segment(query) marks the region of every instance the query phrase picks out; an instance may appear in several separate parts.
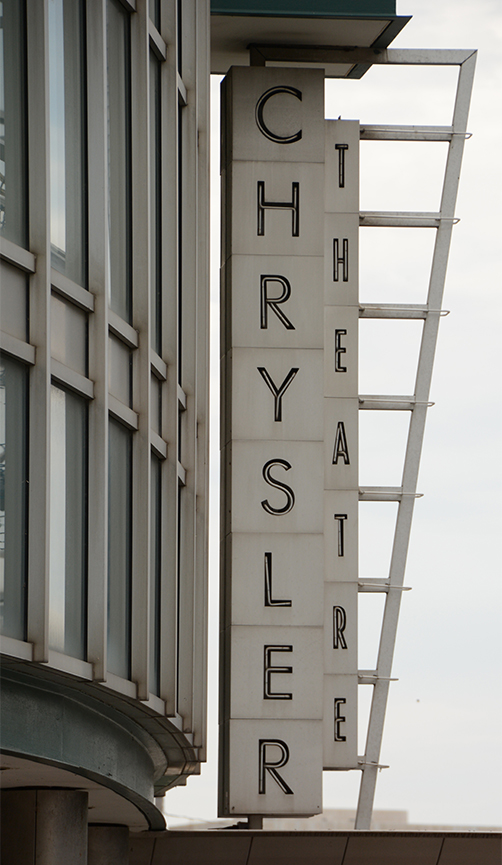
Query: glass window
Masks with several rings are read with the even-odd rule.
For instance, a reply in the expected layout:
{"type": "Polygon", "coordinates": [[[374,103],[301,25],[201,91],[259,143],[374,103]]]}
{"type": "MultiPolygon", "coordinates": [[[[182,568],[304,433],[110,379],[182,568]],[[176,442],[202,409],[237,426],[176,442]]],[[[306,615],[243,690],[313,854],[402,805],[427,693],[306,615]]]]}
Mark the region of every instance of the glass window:
{"type": "Polygon", "coordinates": [[[0,359],[0,633],[21,640],[26,639],[27,528],[27,417],[28,369],[23,365],[3,355],[0,359]]]}
{"type": "Polygon", "coordinates": [[[160,29],[160,0],[149,0],[149,15],[153,23],[157,29],[160,29]]]}
{"type": "Polygon", "coordinates": [[[4,261],[0,262],[0,294],[1,330],[24,342],[28,341],[28,279],[27,274],[18,268],[4,261]]]}
{"type": "Polygon", "coordinates": [[[109,429],[109,506],[108,529],[108,671],[124,678],[130,677],[131,608],[132,523],[132,434],[118,422],[110,418],[109,429]]]}
{"type": "Polygon", "coordinates": [[[48,0],[49,38],[50,126],[51,262],[54,268],[82,286],[86,286],[87,199],[86,180],[86,103],[85,8],[83,0],[48,0]]]}
{"type": "Polygon", "coordinates": [[[84,399],[52,385],[51,390],[51,457],[50,486],[50,566],[49,589],[49,642],[50,648],[81,659],[86,658],[87,586],[87,405],[84,399]]]}
{"type": "Polygon", "coordinates": [[[27,244],[27,171],[26,146],[27,142],[26,105],[26,79],[25,4],[19,0],[1,0],[0,5],[0,235],[25,248],[27,244]]]}
{"type": "Polygon", "coordinates": [[[161,548],[161,477],[162,465],[160,460],[152,454],[151,461],[151,520],[150,575],[150,610],[149,614],[150,630],[150,646],[149,669],[150,677],[149,688],[151,693],[159,695],[160,691],[160,605],[161,601],[160,588],[161,548]]]}
{"type": "Polygon", "coordinates": [[[182,75],[182,39],[183,31],[182,12],[183,0],[177,0],[177,42],[178,58],[177,62],[178,68],[178,72],[182,75]]]}
{"type": "Polygon", "coordinates": [[[112,309],[127,321],[131,321],[131,157],[130,126],[131,106],[130,83],[130,29],[129,15],[117,0],[107,0],[107,69],[108,91],[108,167],[109,189],[109,233],[110,303],[112,309]]]}
{"type": "Polygon", "coordinates": [[[159,355],[161,354],[161,122],[160,61],[150,52],[150,281],[151,323],[151,334],[152,346],[159,355]]]}

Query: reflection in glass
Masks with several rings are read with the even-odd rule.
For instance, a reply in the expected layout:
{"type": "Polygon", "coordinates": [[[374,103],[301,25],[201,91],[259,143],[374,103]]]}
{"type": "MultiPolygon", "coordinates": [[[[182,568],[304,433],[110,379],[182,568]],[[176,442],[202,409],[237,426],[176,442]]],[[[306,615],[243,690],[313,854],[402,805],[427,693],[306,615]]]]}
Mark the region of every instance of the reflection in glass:
{"type": "Polygon", "coordinates": [[[0,360],[0,633],[19,640],[26,640],[27,529],[27,407],[28,371],[25,366],[3,355],[0,360]]]}
{"type": "Polygon", "coordinates": [[[87,583],[87,408],[85,400],[52,385],[51,390],[51,460],[50,483],[50,549],[49,594],[49,642],[50,648],[80,659],[86,658],[87,583]]]}
{"type": "Polygon", "coordinates": [[[149,0],[149,15],[153,23],[158,30],[160,27],[160,0],[149,0]]]}
{"type": "Polygon", "coordinates": [[[159,355],[161,354],[161,126],[160,122],[161,117],[160,64],[151,51],[150,56],[150,291],[151,313],[151,332],[152,346],[159,355]]]}
{"type": "Polygon", "coordinates": [[[132,434],[118,422],[110,418],[109,427],[109,486],[108,547],[108,671],[124,678],[130,677],[131,607],[132,522],[132,434]]]}
{"type": "Polygon", "coordinates": [[[160,591],[161,547],[161,475],[162,465],[160,460],[152,454],[151,461],[151,524],[150,557],[150,610],[149,614],[150,632],[150,645],[149,668],[150,675],[149,688],[151,693],[159,695],[160,691],[160,604],[161,600],[160,591]]]}
{"type": "Polygon", "coordinates": [[[86,286],[86,145],[85,6],[83,0],[48,0],[49,38],[50,124],[50,183],[51,205],[51,263],[54,268],[82,286],[86,286]]]}
{"type": "Polygon", "coordinates": [[[1,0],[0,5],[0,235],[25,248],[27,244],[27,175],[26,148],[27,144],[26,123],[26,87],[25,4],[19,0],[1,0]]]}
{"type": "Polygon", "coordinates": [[[107,0],[107,70],[108,92],[108,171],[109,183],[110,307],[129,323],[131,319],[131,156],[130,133],[131,100],[130,89],[130,28],[129,16],[118,0],[107,0]]]}

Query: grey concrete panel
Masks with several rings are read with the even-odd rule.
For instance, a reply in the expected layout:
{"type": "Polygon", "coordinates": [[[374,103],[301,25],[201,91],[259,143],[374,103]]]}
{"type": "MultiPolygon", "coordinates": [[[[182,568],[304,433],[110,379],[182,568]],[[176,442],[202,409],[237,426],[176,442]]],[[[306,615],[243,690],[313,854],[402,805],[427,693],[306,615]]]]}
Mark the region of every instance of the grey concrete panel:
{"type": "MultiPolygon", "coordinates": [[[[227,516],[229,530],[236,532],[294,532],[317,533],[323,530],[323,444],[315,442],[294,442],[246,441],[233,443],[231,447],[226,449],[226,460],[231,463],[231,481],[232,497],[227,499],[227,508],[232,507],[232,513],[227,516]],[[266,464],[270,465],[271,476],[294,492],[294,503],[289,511],[284,513],[269,513],[261,503],[278,510],[288,507],[288,493],[283,489],[275,488],[264,480],[263,471],[266,464]],[[283,460],[284,464],[271,466],[270,461],[283,460]]],[[[230,467],[226,476],[230,477],[230,467]]]]}
{"type": "Polygon", "coordinates": [[[358,305],[359,291],[358,239],[359,225],[359,214],[326,214],[324,226],[325,235],[324,254],[324,301],[326,305],[344,305],[349,306],[358,305]],[[345,258],[347,263],[346,273],[344,275],[343,263],[338,261],[338,274],[335,269],[335,240],[339,241],[336,259],[344,257],[344,240],[347,241],[345,258]]]}
{"type": "Polygon", "coordinates": [[[358,725],[357,708],[358,684],[357,675],[324,675],[324,684],[323,761],[324,769],[353,768],[357,765],[357,731],[358,725]]]}
{"type": "Polygon", "coordinates": [[[358,395],[358,338],[359,312],[357,307],[338,306],[325,308],[324,323],[324,394],[328,397],[354,397],[358,395]]]}
{"type": "Polygon", "coordinates": [[[351,491],[342,490],[338,491],[333,490],[325,491],[324,497],[325,505],[324,509],[325,573],[325,581],[357,581],[358,577],[358,489],[351,491]],[[335,519],[335,515],[341,517],[345,515],[346,519],[335,519]]]}
{"type": "Polygon", "coordinates": [[[161,841],[163,836],[159,837],[156,833],[147,832],[149,833],[140,832],[142,833],[131,833],[129,841],[129,865],[151,865],[154,849],[161,841]]]}
{"type": "Polygon", "coordinates": [[[358,414],[359,410],[358,399],[348,399],[326,398],[324,402],[325,406],[324,460],[325,464],[325,490],[357,489],[358,485],[358,414]]]}
{"type": "Polygon", "coordinates": [[[231,631],[230,678],[230,717],[234,719],[323,719],[323,629],[319,627],[285,627],[263,626],[256,624],[251,626],[232,626],[231,631]],[[276,646],[275,650],[270,649],[265,657],[265,646],[276,646]],[[288,699],[278,695],[290,695],[288,699]]]}
{"type": "MultiPolygon", "coordinates": [[[[405,865],[437,865],[442,842],[442,837],[381,836],[371,835],[350,836],[344,861],[344,865],[405,865]]],[[[478,865],[481,865],[482,860],[478,859],[478,865]]]]}
{"type": "Polygon", "coordinates": [[[312,163],[233,162],[227,170],[227,181],[231,184],[228,193],[232,216],[230,228],[231,236],[227,238],[228,245],[225,250],[225,258],[234,254],[256,255],[323,256],[324,192],[324,165],[312,163]],[[290,207],[272,208],[269,203],[293,204],[293,183],[298,183],[299,194],[298,217],[299,221],[298,236],[293,235],[293,211],[290,207]],[[264,235],[258,235],[258,186],[259,182],[264,182],[264,201],[269,204],[264,210],[264,235]]]}
{"type": "Polygon", "coordinates": [[[228,813],[238,815],[258,814],[267,815],[311,815],[322,811],[322,721],[276,720],[233,720],[228,723],[229,737],[229,802],[228,813]],[[287,762],[279,764],[284,753],[278,745],[267,746],[266,762],[278,765],[277,771],[291,792],[286,792],[265,768],[265,793],[259,794],[260,766],[260,741],[278,740],[288,747],[287,762]]]}
{"type": "Polygon", "coordinates": [[[473,834],[472,836],[454,837],[446,836],[441,851],[441,855],[438,861],[438,865],[499,865],[502,860],[502,839],[500,835],[492,837],[477,837],[473,834]]]}
{"type": "Polygon", "coordinates": [[[384,865],[461,865],[500,865],[501,837],[498,832],[490,837],[483,833],[408,832],[404,833],[384,832],[286,832],[220,830],[207,832],[173,831],[160,833],[133,833],[130,840],[130,865],[239,865],[343,865],[349,861],[350,865],[384,865]],[[349,860],[343,858],[346,848],[352,846],[349,860]],[[455,858],[449,858],[449,850],[455,858]]]}
{"type": "MultiPolygon", "coordinates": [[[[181,865],[247,865],[248,857],[252,839],[247,835],[242,836],[236,831],[232,837],[220,836],[216,833],[208,835],[204,833],[182,833],[176,834],[168,832],[162,836],[156,835],[153,855],[151,859],[144,858],[138,861],[138,865],[181,865]]],[[[132,858],[129,865],[136,865],[132,858]]],[[[135,846],[139,847],[139,843],[135,842],[135,846]]]]}
{"type": "Polygon", "coordinates": [[[129,865],[129,830],[127,826],[113,825],[97,825],[90,825],[88,829],[88,865],[129,865]]]}
{"type": "Polygon", "coordinates": [[[256,256],[242,255],[232,255],[225,265],[225,300],[226,304],[225,321],[227,329],[225,335],[226,350],[233,346],[250,347],[265,346],[273,348],[323,348],[323,257],[310,255],[293,257],[277,255],[256,256]],[[287,283],[291,289],[289,297],[274,308],[267,304],[266,317],[266,327],[262,327],[261,310],[262,277],[268,280],[264,285],[264,292],[269,299],[281,298],[287,291],[287,283]],[[283,313],[288,322],[281,320],[278,313],[283,313]],[[277,277],[288,282],[282,284],[277,277]]]}
{"type": "Polygon", "coordinates": [[[222,157],[225,164],[233,160],[255,160],[289,162],[324,162],[324,72],[320,69],[286,69],[236,66],[232,68],[222,85],[223,114],[226,122],[226,139],[222,157]],[[281,88],[293,88],[297,93],[281,92],[281,88]],[[277,138],[298,138],[289,142],[273,140],[277,138]],[[270,95],[263,101],[264,94],[270,95]],[[257,118],[257,109],[261,116],[257,118]]]}
{"type": "Polygon", "coordinates": [[[357,616],[358,586],[356,582],[331,582],[324,585],[324,612],[325,616],[324,629],[324,672],[331,674],[357,674],[357,616]]]}
{"type": "Polygon", "coordinates": [[[358,120],[330,120],[325,122],[325,143],[326,147],[325,178],[325,207],[326,213],[354,213],[359,214],[359,169],[360,125],[358,120]]]}
{"type": "Polygon", "coordinates": [[[228,536],[228,568],[232,576],[230,617],[228,624],[252,625],[257,623],[282,626],[301,625],[322,626],[323,619],[323,535],[291,534],[242,534],[228,536]],[[265,606],[265,567],[270,568],[271,606],[265,606]],[[265,564],[265,553],[270,553],[270,559],[265,564]]]}
{"type": "Polygon", "coordinates": [[[313,839],[307,835],[281,833],[280,836],[257,835],[253,840],[248,865],[341,865],[347,842],[346,837],[325,835],[316,837],[314,846],[313,839]]]}
{"type": "Polygon", "coordinates": [[[231,423],[227,429],[227,439],[243,439],[309,441],[323,441],[323,350],[293,349],[262,349],[234,349],[227,359],[227,371],[231,375],[232,387],[226,390],[231,397],[231,423]]]}

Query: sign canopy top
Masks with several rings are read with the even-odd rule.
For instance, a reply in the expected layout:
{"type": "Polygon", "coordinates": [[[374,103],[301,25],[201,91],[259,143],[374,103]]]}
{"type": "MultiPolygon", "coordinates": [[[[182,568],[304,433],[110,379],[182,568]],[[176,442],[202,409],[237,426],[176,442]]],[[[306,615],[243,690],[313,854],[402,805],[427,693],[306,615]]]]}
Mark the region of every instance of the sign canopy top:
{"type": "Polygon", "coordinates": [[[270,0],[211,0],[211,72],[224,75],[231,66],[253,65],[296,66],[318,64],[324,67],[326,76],[360,78],[372,64],[351,57],[350,52],[359,49],[371,49],[376,52],[386,49],[409,20],[411,16],[397,16],[395,10],[395,0],[270,0]],[[341,49],[347,54],[343,58],[330,56],[333,49],[341,49]]]}

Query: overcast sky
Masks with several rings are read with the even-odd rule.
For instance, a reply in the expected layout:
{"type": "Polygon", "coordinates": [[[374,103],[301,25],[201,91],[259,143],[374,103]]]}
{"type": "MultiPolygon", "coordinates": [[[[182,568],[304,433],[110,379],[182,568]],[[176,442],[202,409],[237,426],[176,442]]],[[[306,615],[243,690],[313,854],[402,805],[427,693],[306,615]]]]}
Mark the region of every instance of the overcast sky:
{"type": "MultiPolygon", "coordinates": [[[[418,488],[425,496],[416,503],[405,583],[414,589],[403,597],[393,673],[400,680],[391,686],[380,762],[391,765],[378,776],[375,808],[407,810],[412,823],[491,826],[502,824],[501,707],[501,463],[500,325],[501,321],[501,63],[502,7],[497,0],[398,0],[398,14],[414,16],[394,42],[392,48],[477,48],[479,52],[469,124],[456,211],[461,220],[454,230],[443,307],[451,311],[441,322],[431,394],[435,406],[429,409],[418,488]]],[[[326,90],[326,115],[370,123],[451,124],[457,69],[373,67],[361,81],[329,81],[326,90]]],[[[361,150],[361,210],[438,210],[446,144],[363,142],[361,150]]],[[[425,301],[434,229],[367,229],[360,232],[360,299],[369,302],[420,302],[425,301]]],[[[413,393],[421,325],[417,322],[361,322],[360,393],[413,393]],[[390,348],[381,352],[382,338],[390,348]]],[[[185,787],[167,794],[163,804],[167,814],[214,820],[216,813],[216,773],[218,533],[213,523],[210,583],[211,596],[209,762],[185,787]]],[[[400,485],[408,414],[364,412],[361,417],[360,485],[400,485]]],[[[396,504],[362,504],[360,576],[387,576],[396,504]]],[[[212,304],[214,343],[212,376],[213,400],[219,377],[217,365],[218,242],[218,84],[213,81],[213,231],[212,304]]],[[[361,596],[359,668],[374,668],[384,596],[361,596]]],[[[360,773],[325,773],[324,808],[356,808],[360,773]]],[[[213,404],[212,515],[217,515],[217,409],[213,404]]],[[[361,721],[360,754],[364,753],[364,733],[372,686],[360,687],[361,721]]]]}

